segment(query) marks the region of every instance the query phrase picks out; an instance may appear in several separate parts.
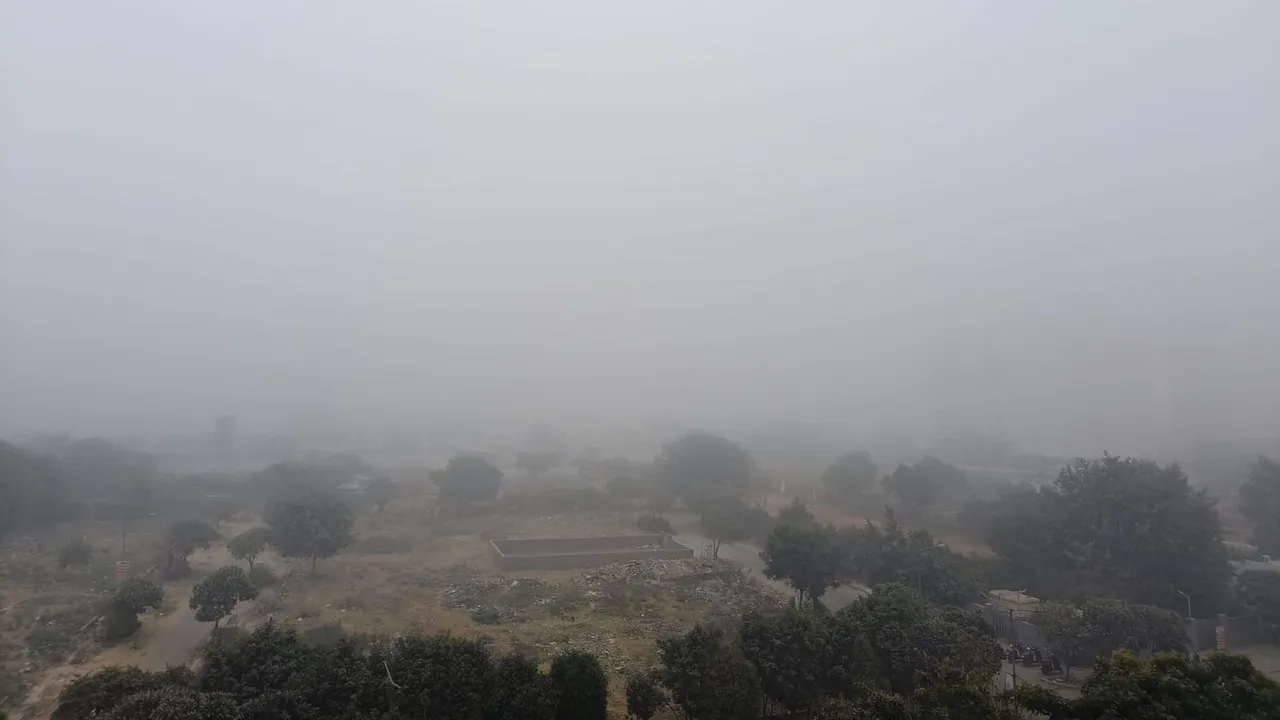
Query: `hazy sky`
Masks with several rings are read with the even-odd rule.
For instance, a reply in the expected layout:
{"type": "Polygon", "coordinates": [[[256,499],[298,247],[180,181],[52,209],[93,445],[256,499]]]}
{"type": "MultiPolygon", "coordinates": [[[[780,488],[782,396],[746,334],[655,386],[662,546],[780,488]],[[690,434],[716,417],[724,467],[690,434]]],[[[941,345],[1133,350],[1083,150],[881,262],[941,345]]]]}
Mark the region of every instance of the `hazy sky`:
{"type": "Polygon", "coordinates": [[[0,21],[0,433],[53,428],[90,433],[205,429],[228,411],[260,429],[308,407],[376,418],[533,418],[580,423],[666,416],[713,427],[808,419],[862,430],[976,425],[1043,447],[1147,447],[1180,435],[1280,435],[1280,2],[698,2],[353,2],[345,0],[197,3],[12,1],[0,21]]]}

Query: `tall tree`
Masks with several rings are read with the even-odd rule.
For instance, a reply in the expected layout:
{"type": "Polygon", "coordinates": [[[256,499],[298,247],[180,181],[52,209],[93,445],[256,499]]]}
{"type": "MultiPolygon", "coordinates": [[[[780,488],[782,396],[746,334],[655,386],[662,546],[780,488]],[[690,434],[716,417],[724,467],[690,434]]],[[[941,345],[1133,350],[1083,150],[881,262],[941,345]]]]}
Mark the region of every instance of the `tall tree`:
{"type": "Polygon", "coordinates": [[[190,570],[187,558],[198,549],[206,549],[221,536],[215,529],[203,521],[193,520],[184,520],[174,524],[166,531],[165,538],[166,563],[164,570],[164,577],[173,578],[185,576],[190,570]]]}
{"type": "Polygon", "coordinates": [[[748,486],[752,470],[752,459],[742,447],[722,437],[696,431],[665,445],[655,462],[659,478],[687,507],[703,516],[716,503],[728,498],[740,498],[748,486]]]}
{"type": "Polygon", "coordinates": [[[1035,624],[1044,633],[1050,652],[1054,653],[1063,665],[1065,677],[1070,678],[1071,667],[1085,660],[1084,656],[1090,637],[1090,628],[1083,612],[1075,604],[1068,602],[1045,602],[1035,616],[1035,624]]]}
{"type": "MultiPolygon", "coordinates": [[[[1280,629],[1280,573],[1268,570],[1248,570],[1239,574],[1237,580],[1241,599],[1257,616],[1262,623],[1272,629],[1273,633],[1280,629]]],[[[1280,638],[1273,635],[1273,643],[1280,642],[1280,638]]]]}
{"type": "Polygon", "coordinates": [[[371,665],[385,668],[387,675],[399,688],[392,687],[395,717],[414,718],[439,718],[443,720],[472,720],[483,715],[492,684],[492,667],[489,649],[485,641],[460,638],[445,634],[429,635],[410,634],[396,637],[385,650],[371,656],[371,665]]]}
{"type": "Polygon", "coordinates": [[[755,672],[737,648],[727,641],[723,631],[696,624],[686,635],[659,640],[658,644],[662,665],[660,675],[662,683],[670,693],[671,703],[687,717],[702,720],[755,720],[759,715],[762,694],[755,680],[755,672]]]}
{"type": "Polygon", "coordinates": [[[651,720],[670,702],[660,684],[660,670],[641,673],[634,673],[627,678],[626,691],[627,715],[633,720],[651,720]]]}
{"type": "Polygon", "coordinates": [[[264,527],[254,527],[234,537],[228,542],[228,552],[234,559],[246,561],[250,570],[253,570],[256,558],[264,551],[269,537],[269,529],[264,527]]]}
{"type": "Polygon", "coordinates": [[[452,458],[443,470],[432,471],[431,477],[440,489],[440,500],[447,503],[478,502],[493,500],[499,491],[503,477],[503,472],[487,460],[476,456],[464,455],[452,458]]]}
{"type": "Polygon", "coordinates": [[[67,512],[67,487],[62,469],[54,458],[37,454],[0,440],[0,538],[62,518],[67,512]]]}
{"type": "Polygon", "coordinates": [[[341,501],[328,495],[312,494],[298,500],[278,501],[268,506],[264,518],[268,526],[268,541],[282,556],[289,557],[310,558],[313,572],[318,558],[330,557],[346,547],[352,540],[351,528],[354,520],[351,509],[341,501]]]}
{"type": "Polygon", "coordinates": [[[1178,465],[1160,466],[1152,461],[1106,455],[1096,460],[1080,460],[1062,470],[1054,487],[1005,497],[993,507],[991,547],[1003,556],[1014,560],[1030,588],[1043,594],[1076,597],[1098,595],[1174,609],[1184,608],[1179,592],[1190,594],[1196,614],[1214,612],[1223,606],[1230,573],[1214,501],[1202,490],[1193,489],[1178,465]]]}
{"type": "Polygon", "coordinates": [[[785,580],[797,593],[797,606],[802,606],[806,600],[813,602],[821,598],[829,588],[837,585],[840,562],[834,540],[834,530],[811,520],[780,521],[770,535],[760,556],[765,563],[764,572],[768,578],[785,580]]]}
{"type": "Polygon", "coordinates": [[[878,476],[879,470],[871,456],[866,451],[858,451],[844,456],[828,467],[822,475],[822,481],[831,496],[840,502],[846,503],[862,495],[872,488],[878,476]]]}
{"type": "Polygon", "coordinates": [[[712,541],[712,550],[713,558],[718,559],[719,550],[722,543],[731,543],[740,542],[747,539],[746,516],[747,506],[740,502],[727,502],[714,506],[708,510],[701,524],[702,529],[712,541]]]}
{"type": "Polygon", "coordinates": [[[149,608],[159,609],[164,597],[163,588],[145,578],[133,577],[121,584],[107,604],[101,627],[101,635],[104,640],[119,640],[133,635],[141,626],[137,616],[149,608]]]}
{"type": "Polygon", "coordinates": [[[554,720],[557,706],[556,689],[550,677],[540,672],[537,663],[523,655],[514,654],[501,657],[495,665],[494,672],[493,692],[489,698],[485,712],[485,720],[554,720]]]}
{"type": "Polygon", "coordinates": [[[232,614],[240,602],[257,598],[258,590],[249,579],[244,570],[235,566],[224,566],[204,578],[194,586],[189,602],[190,609],[195,610],[195,619],[200,622],[213,622],[216,631],[221,620],[232,614]]]}
{"type": "Polygon", "coordinates": [[[1240,487],[1239,494],[1241,512],[1254,523],[1252,541],[1262,552],[1280,557],[1280,464],[1264,456],[1260,456],[1250,469],[1247,481],[1240,487]]]}
{"type": "Polygon", "coordinates": [[[607,720],[608,680],[597,658],[589,653],[572,650],[556,656],[551,663],[550,674],[556,697],[556,707],[555,720],[607,720]]]}
{"type": "Polygon", "coordinates": [[[943,493],[953,494],[962,491],[968,481],[966,475],[962,470],[931,456],[925,456],[911,466],[900,464],[893,473],[882,480],[882,484],[886,491],[900,500],[907,506],[915,510],[922,510],[933,505],[943,493]]]}
{"type": "Polygon", "coordinates": [[[974,613],[953,608],[940,609],[930,606],[916,591],[901,585],[888,584],[876,587],[873,591],[836,613],[833,634],[833,655],[842,665],[839,685],[844,692],[856,691],[868,683],[901,694],[909,694],[925,679],[940,679],[951,673],[988,684],[1000,665],[1002,651],[993,639],[991,631],[974,613]]]}
{"type": "Polygon", "coordinates": [[[797,714],[813,708],[823,695],[833,659],[829,626],[826,617],[809,611],[793,609],[768,617],[750,613],[741,622],[738,641],[743,653],[756,669],[759,686],[768,699],[791,714],[797,714]]]}

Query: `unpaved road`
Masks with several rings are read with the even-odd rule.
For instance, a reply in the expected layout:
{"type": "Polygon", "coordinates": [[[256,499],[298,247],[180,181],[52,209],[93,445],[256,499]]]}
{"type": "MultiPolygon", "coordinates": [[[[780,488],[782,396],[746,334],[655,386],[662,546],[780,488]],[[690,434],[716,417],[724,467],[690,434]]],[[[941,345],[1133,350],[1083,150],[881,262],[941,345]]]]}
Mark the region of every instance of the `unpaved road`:
{"type": "MultiPolygon", "coordinates": [[[[722,544],[719,550],[719,557],[739,564],[753,576],[767,586],[790,598],[795,596],[794,590],[783,581],[769,579],[764,574],[764,562],[759,558],[760,547],[745,543],[722,544]]],[[[697,517],[691,514],[673,513],[669,517],[676,532],[675,539],[694,550],[696,555],[700,555],[703,547],[711,544],[711,540],[700,534],[697,529],[697,517]]],[[[823,603],[833,611],[843,608],[870,591],[864,586],[853,584],[830,589],[822,598],[823,603]]]]}
{"type": "MultiPolygon", "coordinates": [[[[212,624],[197,622],[187,603],[196,580],[164,585],[166,597],[174,608],[164,616],[143,618],[142,649],[133,649],[127,644],[110,647],[89,661],[80,665],[52,668],[32,687],[23,706],[14,716],[18,718],[47,718],[61,689],[78,675],[89,673],[106,666],[136,664],[145,670],[160,670],[190,662],[212,631],[212,624]]],[[[195,552],[189,559],[195,576],[201,576],[223,565],[235,563],[223,545],[208,550],[195,552]]]]}

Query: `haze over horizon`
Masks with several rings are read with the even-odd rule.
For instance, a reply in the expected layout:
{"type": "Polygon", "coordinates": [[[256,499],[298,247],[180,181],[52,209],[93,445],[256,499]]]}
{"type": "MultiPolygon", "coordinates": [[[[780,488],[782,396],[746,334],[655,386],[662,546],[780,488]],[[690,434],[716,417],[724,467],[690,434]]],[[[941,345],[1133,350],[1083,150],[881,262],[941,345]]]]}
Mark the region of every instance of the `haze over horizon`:
{"type": "Polygon", "coordinates": [[[267,428],[309,408],[368,422],[549,422],[615,425],[665,418],[716,429],[788,421],[832,424],[854,434],[973,427],[1044,450],[1138,452],[1189,440],[1280,436],[1280,290],[1274,282],[1280,259],[1280,143],[1280,5],[1269,3],[815,3],[800,7],[747,1],[612,3],[560,0],[527,4],[310,2],[167,4],[127,1],[107,4],[11,3],[0,26],[0,435],[52,428],[89,435],[206,429],[223,412],[267,428]]]}

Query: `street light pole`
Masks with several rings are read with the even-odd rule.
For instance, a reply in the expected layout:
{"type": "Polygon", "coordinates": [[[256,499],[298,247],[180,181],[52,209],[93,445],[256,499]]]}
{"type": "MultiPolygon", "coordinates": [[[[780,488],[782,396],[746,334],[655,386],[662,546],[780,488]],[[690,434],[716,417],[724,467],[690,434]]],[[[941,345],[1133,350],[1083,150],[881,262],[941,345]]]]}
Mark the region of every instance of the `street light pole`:
{"type": "Polygon", "coordinates": [[[1195,621],[1192,614],[1191,599],[1189,594],[1175,588],[1175,592],[1186,599],[1187,609],[1187,616],[1188,656],[1188,661],[1193,660],[1195,651],[1195,639],[1193,634],[1195,627],[1195,621]]]}

